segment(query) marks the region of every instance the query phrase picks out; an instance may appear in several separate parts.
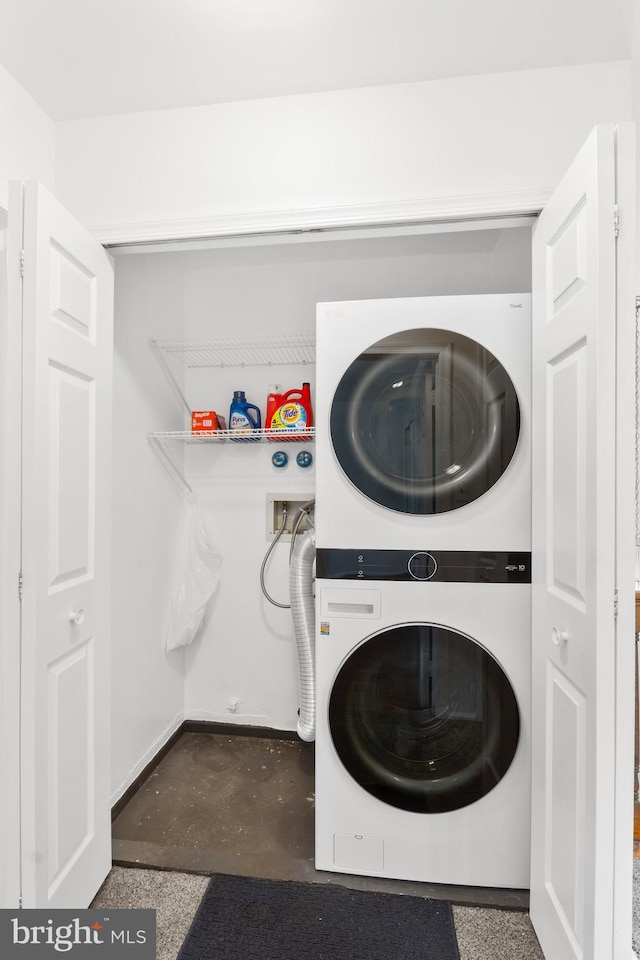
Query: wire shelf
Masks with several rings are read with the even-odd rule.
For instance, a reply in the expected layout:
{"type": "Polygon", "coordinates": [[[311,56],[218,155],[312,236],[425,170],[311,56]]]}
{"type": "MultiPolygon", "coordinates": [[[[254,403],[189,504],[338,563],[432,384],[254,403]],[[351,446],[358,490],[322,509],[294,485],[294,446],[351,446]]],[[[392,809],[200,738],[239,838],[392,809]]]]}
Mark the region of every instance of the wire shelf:
{"type": "MultiPolygon", "coordinates": [[[[168,361],[171,356],[190,368],[219,367],[271,366],[278,364],[315,364],[315,339],[313,335],[297,334],[258,338],[205,338],[185,340],[150,340],[149,344],[168,382],[179,398],[190,420],[191,407],[168,361]]],[[[270,441],[279,443],[302,442],[314,442],[316,429],[310,427],[302,433],[264,428],[244,434],[228,429],[212,431],[169,431],[148,433],[149,444],[188,500],[194,497],[193,489],[186,479],[183,466],[174,459],[172,440],[188,444],[251,443],[270,441]]]]}
{"type": "Polygon", "coordinates": [[[183,340],[152,340],[152,345],[164,353],[181,361],[189,368],[206,367],[226,367],[269,366],[279,364],[315,364],[315,338],[311,333],[257,338],[253,337],[235,338],[206,338],[183,340]]]}
{"type": "Polygon", "coordinates": [[[172,431],[149,433],[149,440],[162,442],[174,440],[189,443],[218,443],[226,441],[252,443],[266,441],[271,441],[282,443],[307,441],[312,443],[315,438],[315,427],[311,427],[304,431],[297,432],[271,429],[265,428],[252,430],[246,434],[242,434],[235,430],[199,431],[195,433],[188,431],[172,431]]]}

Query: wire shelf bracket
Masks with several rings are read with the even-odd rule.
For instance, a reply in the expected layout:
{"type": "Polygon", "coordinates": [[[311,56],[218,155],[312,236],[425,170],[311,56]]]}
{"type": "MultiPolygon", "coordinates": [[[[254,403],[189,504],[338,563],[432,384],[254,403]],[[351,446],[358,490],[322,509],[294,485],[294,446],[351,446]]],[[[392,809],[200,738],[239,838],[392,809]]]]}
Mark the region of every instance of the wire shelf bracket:
{"type": "Polygon", "coordinates": [[[183,472],[175,462],[162,442],[161,435],[155,434],[148,434],[148,440],[152,449],[165,469],[174,483],[188,502],[193,502],[195,498],[195,494],[193,489],[186,479],[183,472]]]}

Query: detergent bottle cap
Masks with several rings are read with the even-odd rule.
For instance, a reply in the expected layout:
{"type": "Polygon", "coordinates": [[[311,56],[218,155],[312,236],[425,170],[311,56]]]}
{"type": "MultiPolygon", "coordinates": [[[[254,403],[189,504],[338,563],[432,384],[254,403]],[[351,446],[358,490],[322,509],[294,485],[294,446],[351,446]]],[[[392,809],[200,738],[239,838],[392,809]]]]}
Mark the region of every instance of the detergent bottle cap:
{"type": "Polygon", "coordinates": [[[234,392],[234,400],[245,400],[245,391],[239,390],[235,391],[234,392]]]}

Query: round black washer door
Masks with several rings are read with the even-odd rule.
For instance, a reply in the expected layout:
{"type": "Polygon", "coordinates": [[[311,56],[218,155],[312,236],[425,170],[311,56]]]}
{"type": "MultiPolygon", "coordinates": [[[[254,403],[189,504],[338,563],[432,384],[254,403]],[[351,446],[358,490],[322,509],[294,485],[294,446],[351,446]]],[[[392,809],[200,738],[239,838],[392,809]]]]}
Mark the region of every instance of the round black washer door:
{"type": "Polygon", "coordinates": [[[519,709],[511,684],[497,661],[484,648],[465,635],[437,624],[404,624],[383,631],[362,642],[343,664],[334,683],[329,704],[329,725],[334,746],[346,770],[364,790],[393,807],[421,813],[441,813],[465,807],[487,795],[507,772],[515,755],[520,733],[519,709]]]}
{"type": "Polygon", "coordinates": [[[382,506],[407,514],[437,514],[459,508],[481,497],[504,474],[516,450],[520,429],[520,411],[516,390],[507,372],[494,355],[469,337],[439,328],[422,328],[400,332],[373,344],[351,363],[338,385],[331,406],[330,429],[333,448],[343,472],[361,493],[382,506]]]}

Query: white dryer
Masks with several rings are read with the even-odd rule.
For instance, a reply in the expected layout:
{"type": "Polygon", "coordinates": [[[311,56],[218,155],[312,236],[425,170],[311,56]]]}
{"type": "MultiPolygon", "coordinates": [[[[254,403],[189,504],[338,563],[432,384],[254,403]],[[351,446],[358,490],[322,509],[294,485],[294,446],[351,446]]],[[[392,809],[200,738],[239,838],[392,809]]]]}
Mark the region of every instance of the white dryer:
{"type": "Polygon", "coordinates": [[[317,313],[316,450],[316,545],[333,548],[411,549],[416,543],[427,542],[430,549],[497,550],[530,550],[530,294],[510,294],[375,300],[319,304],[317,313]]]}
{"type": "Polygon", "coordinates": [[[530,813],[530,554],[525,551],[372,550],[317,550],[316,696],[317,700],[316,781],[316,869],[436,883],[525,889],[529,884],[530,813]]]}

